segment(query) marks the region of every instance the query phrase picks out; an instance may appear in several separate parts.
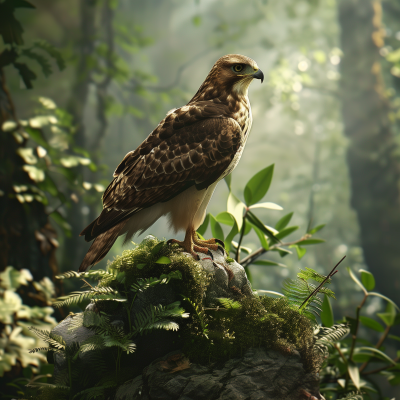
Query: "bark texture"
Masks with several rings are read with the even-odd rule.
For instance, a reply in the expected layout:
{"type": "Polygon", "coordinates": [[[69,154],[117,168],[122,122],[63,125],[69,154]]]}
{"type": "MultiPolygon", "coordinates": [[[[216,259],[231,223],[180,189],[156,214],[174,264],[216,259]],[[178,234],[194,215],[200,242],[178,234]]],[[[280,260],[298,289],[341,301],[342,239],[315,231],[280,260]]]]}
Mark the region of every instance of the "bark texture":
{"type": "Polygon", "coordinates": [[[55,251],[57,245],[56,238],[56,233],[50,224],[43,204],[37,201],[27,202],[21,202],[16,197],[17,193],[16,186],[25,185],[36,185],[29,178],[27,173],[22,168],[25,162],[17,153],[18,148],[25,147],[27,139],[21,135],[18,127],[13,131],[2,131],[3,122],[12,121],[18,124],[12,100],[6,86],[5,74],[0,64],[0,188],[1,192],[0,201],[0,271],[4,270],[9,264],[18,269],[26,268],[30,270],[35,280],[38,281],[45,276],[51,277],[58,273],[55,251]],[[18,134],[21,142],[17,141],[18,134]]]}

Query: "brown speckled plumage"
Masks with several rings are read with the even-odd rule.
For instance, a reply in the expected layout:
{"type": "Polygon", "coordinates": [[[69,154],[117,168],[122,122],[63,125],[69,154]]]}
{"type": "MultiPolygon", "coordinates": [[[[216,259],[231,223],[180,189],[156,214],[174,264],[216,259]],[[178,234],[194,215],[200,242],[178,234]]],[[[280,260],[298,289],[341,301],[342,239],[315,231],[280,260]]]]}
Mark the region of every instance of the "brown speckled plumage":
{"type": "Polygon", "coordinates": [[[217,61],[196,94],[187,105],[170,112],[166,116],[137,149],[128,153],[114,172],[114,178],[105,191],[103,197],[103,210],[98,218],[81,232],[87,242],[95,239],[80,267],[81,272],[99,261],[105,256],[119,235],[126,233],[131,236],[138,231],[146,229],[148,223],[136,226],[133,221],[141,211],[161,203],[167,204],[166,208],[157,208],[158,217],[167,213],[176,213],[171,202],[182,193],[202,193],[201,199],[188,216],[189,221],[174,224],[174,214],[171,220],[175,229],[179,229],[183,226],[193,224],[193,218],[205,198],[210,198],[212,193],[206,196],[207,191],[210,186],[214,189],[216,183],[233,170],[239,160],[251,126],[251,112],[246,90],[253,78],[251,74],[239,75],[232,72],[231,66],[239,63],[251,67],[254,72],[259,71],[254,61],[245,56],[235,55],[227,55],[217,61]]]}

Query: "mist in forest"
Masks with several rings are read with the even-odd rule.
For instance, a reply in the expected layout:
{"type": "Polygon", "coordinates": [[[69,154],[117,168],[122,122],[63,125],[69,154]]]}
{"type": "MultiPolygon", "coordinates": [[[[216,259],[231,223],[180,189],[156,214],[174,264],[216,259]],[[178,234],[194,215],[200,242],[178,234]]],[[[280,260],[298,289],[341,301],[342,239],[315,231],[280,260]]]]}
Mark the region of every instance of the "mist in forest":
{"type": "MultiPolygon", "coordinates": [[[[243,54],[255,60],[265,75],[264,83],[254,80],[249,89],[253,118],[252,130],[239,164],[232,176],[232,192],[243,201],[243,187],[255,173],[274,163],[272,184],[264,200],[283,206],[283,211],[260,209],[256,213],[266,225],[273,227],[284,215],[293,212],[291,224],[300,228],[284,239],[286,243],[295,240],[315,226],[326,224],[317,235],[325,243],[303,247],[307,253],[299,258],[295,248],[289,249],[293,254],[283,258],[277,252],[264,258],[285,266],[250,266],[253,288],[280,291],[284,279],[294,278],[300,268],[311,267],[325,276],[341,258],[347,255],[330,285],[337,298],[332,302],[335,318],[351,314],[362,298],[362,292],[349,277],[346,266],[356,272],[362,269],[373,272],[377,285],[376,290],[400,304],[400,217],[399,152],[400,4],[395,1],[375,1],[325,0],[277,1],[255,0],[175,0],[63,1],[31,0],[36,9],[19,8],[14,12],[23,26],[25,47],[34,46],[38,40],[45,40],[60,52],[66,66],[60,69],[56,59],[49,60],[52,74],[46,74],[42,64],[25,56],[36,76],[32,88],[28,89],[18,70],[9,66],[3,67],[6,84],[18,119],[27,120],[42,114],[40,98],[51,99],[58,108],[67,112],[71,129],[67,147],[58,146],[58,157],[73,152],[92,161],[74,166],[74,176],[68,174],[69,184],[59,183],[66,198],[54,196],[45,207],[59,244],[53,255],[53,267],[60,271],[77,270],[89,246],[79,234],[102,210],[101,196],[122,158],[142,142],[171,109],[181,107],[193,97],[216,60],[225,54],[243,54]]],[[[229,187],[221,180],[206,210],[215,216],[226,209],[229,187]]],[[[142,235],[133,239],[137,244],[148,234],[163,238],[183,238],[183,232],[176,235],[168,229],[168,219],[162,218],[142,235]]],[[[97,267],[101,268],[130,245],[123,246],[121,237],[97,267]]],[[[385,310],[385,301],[376,297],[368,300],[368,315],[385,310]]],[[[18,247],[18,255],[9,254],[6,264],[25,269],[20,253],[29,250],[18,247]]],[[[253,250],[260,246],[255,231],[244,237],[242,245],[253,250]]],[[[212,234],[209,226],[205,238],[212,234]]]]}

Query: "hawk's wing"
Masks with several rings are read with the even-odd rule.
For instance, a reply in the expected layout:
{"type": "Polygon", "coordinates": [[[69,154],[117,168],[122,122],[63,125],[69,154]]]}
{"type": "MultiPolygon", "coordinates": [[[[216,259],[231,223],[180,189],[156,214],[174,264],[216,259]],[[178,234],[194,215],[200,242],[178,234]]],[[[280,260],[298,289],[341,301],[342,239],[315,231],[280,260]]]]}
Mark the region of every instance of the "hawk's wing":
{"type": "Polygon", "coordinates": [[[200,190],[209,186],[220,178],[229,166],[241,143],[241,129],[238,123],[232,118],[217,117],[204,119],[193,119],[189,111],[171,118],[166,118],[141,145],[138,149],[127,154],[114,173],[114,178],[103,195],[103,210],[99,217],[80,233],[89,241],[110,229],[141,210],[157,203],[167,201],[193,185],[200,190]]]}

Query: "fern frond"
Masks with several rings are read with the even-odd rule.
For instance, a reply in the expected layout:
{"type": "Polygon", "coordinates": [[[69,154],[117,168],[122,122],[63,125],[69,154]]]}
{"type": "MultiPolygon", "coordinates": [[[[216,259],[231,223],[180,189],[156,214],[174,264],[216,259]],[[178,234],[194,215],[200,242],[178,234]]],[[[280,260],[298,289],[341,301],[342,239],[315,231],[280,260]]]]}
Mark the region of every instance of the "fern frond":
{"type": "Polygon", "coordinates": [[[34,348],[29,351],[29,353],[34,353],[42,351],[48,351],[52,349],[48,347],[36,347],[38,348],[34,348]]]}
{"type": "Polygon", "coordinates": [[[47,331],[41,330],[32,326],[28,328],[28,329],[34,333],[38,337],[42,340],[55,348],[59,350],[64,350],[65,348],[65,341],[59,336],[53,334],[52,335],[50,331],[47,331]]]}
{"type": "Polygon", "coordinates": [[[325,294],[329,297],[335,298],[333,291],[323,286],[331,282],[330,276],[331,277],[334,270],[327,276],[322,275],[307,266],[305,270],[300,270],[295,280],[286,280],[283,286],[283,293],[288,300],[288,302],[293,308],[297,308],[300,313],[315,321],[315,316],[319,316],[320,313],[323,300],[317,295],[320,293],[325,294]],[[319,283],[318,287],[307,280],[313,280],[319,283]]]}
{"type": "Polygon", "coordinates": [[[108,271],[102,270],[91,270],[84,272],[68,271],[56,276],[56,279],[64,279],[77,278],[82,279],[80,278],[95,279],[100,279],[106,276],[113,276],[117,275],[108,271]]]}
{"type": "Polygon", "coordinates": [[[208,324],[206,324],[204,319],[205,315],[204,309],[201,306],[201,308],[194,302],[189,298],[184,296],[182,296],[184,300],[188,302],[193,308],[198,319],[204,336],[208,339],[208,330],[207,328],[208,324]]]}
{"type": "Polygon", "coordinates": [[[232,300],[233,299],[227,298],[218,298],[218,300],[222,305],[224,308],[229,309],[240,309],[242,306],[240,302],[232,300]]]}
{"type": "Polygon", "coordinates": [[[131,285],[131,291],[135,292],[147,290],[150,287],[160,284],[168,284],[171,279],[182,279],[182,275],[180,271],[173,271],[168,274],[164,274],[162,275],[158,278],[153,277],[145,279],[138,279],[137,282],[131,285]]]}
{"type": "Polygon", "coordinates": [[[151,325],[150,325],[149,329],[161,329],[168,330],[177,331],[179,330],[179,326],[176,322],[168,320],[160,320],[151,325]]]}
{"type": "MultiPolygon", "coordinates": [[[[312,268],[306,267],[305,270],[300,270],[297,275],[298,278],[307,281],[311,279],[319,283],[322,283],[326,278],[327,277],[318,273],[314,270],[312,268]]],[[[329,284],[331,283],[331,279],[327,279],[325,283],[329,284]]]]}
{"type": "Polygon", "coordinates": [[[81,303],[86,300],[91,299],[100,300],[119,301],[123,302],[127,300],[123,296],[122,298],[119,292],[110,287],[97,287],[99,288],[94,288],[87,291],[77,292],[73,292],[69,295],[59,297],[53,304],[54,307],[60,307],[73,304],[77,304],[81,303]]]}
{"type": "Polygon", "coordinates": [[[99,350],[105,347],[105,341],[103,337],[98,335],[94,335],[85,340],[80,344],[80,349],[78,350],[82,353],[89,351],[95,350],[99,350]]]}
{"type": "Polygon", "coordinates": [[[350,333],[350,327],[346,324],[338,324],[331,327],[321,327],[315,336],[315,347],[322,352],[325,352],[328,348],[328,347],[341,340],[350,333]]]}

